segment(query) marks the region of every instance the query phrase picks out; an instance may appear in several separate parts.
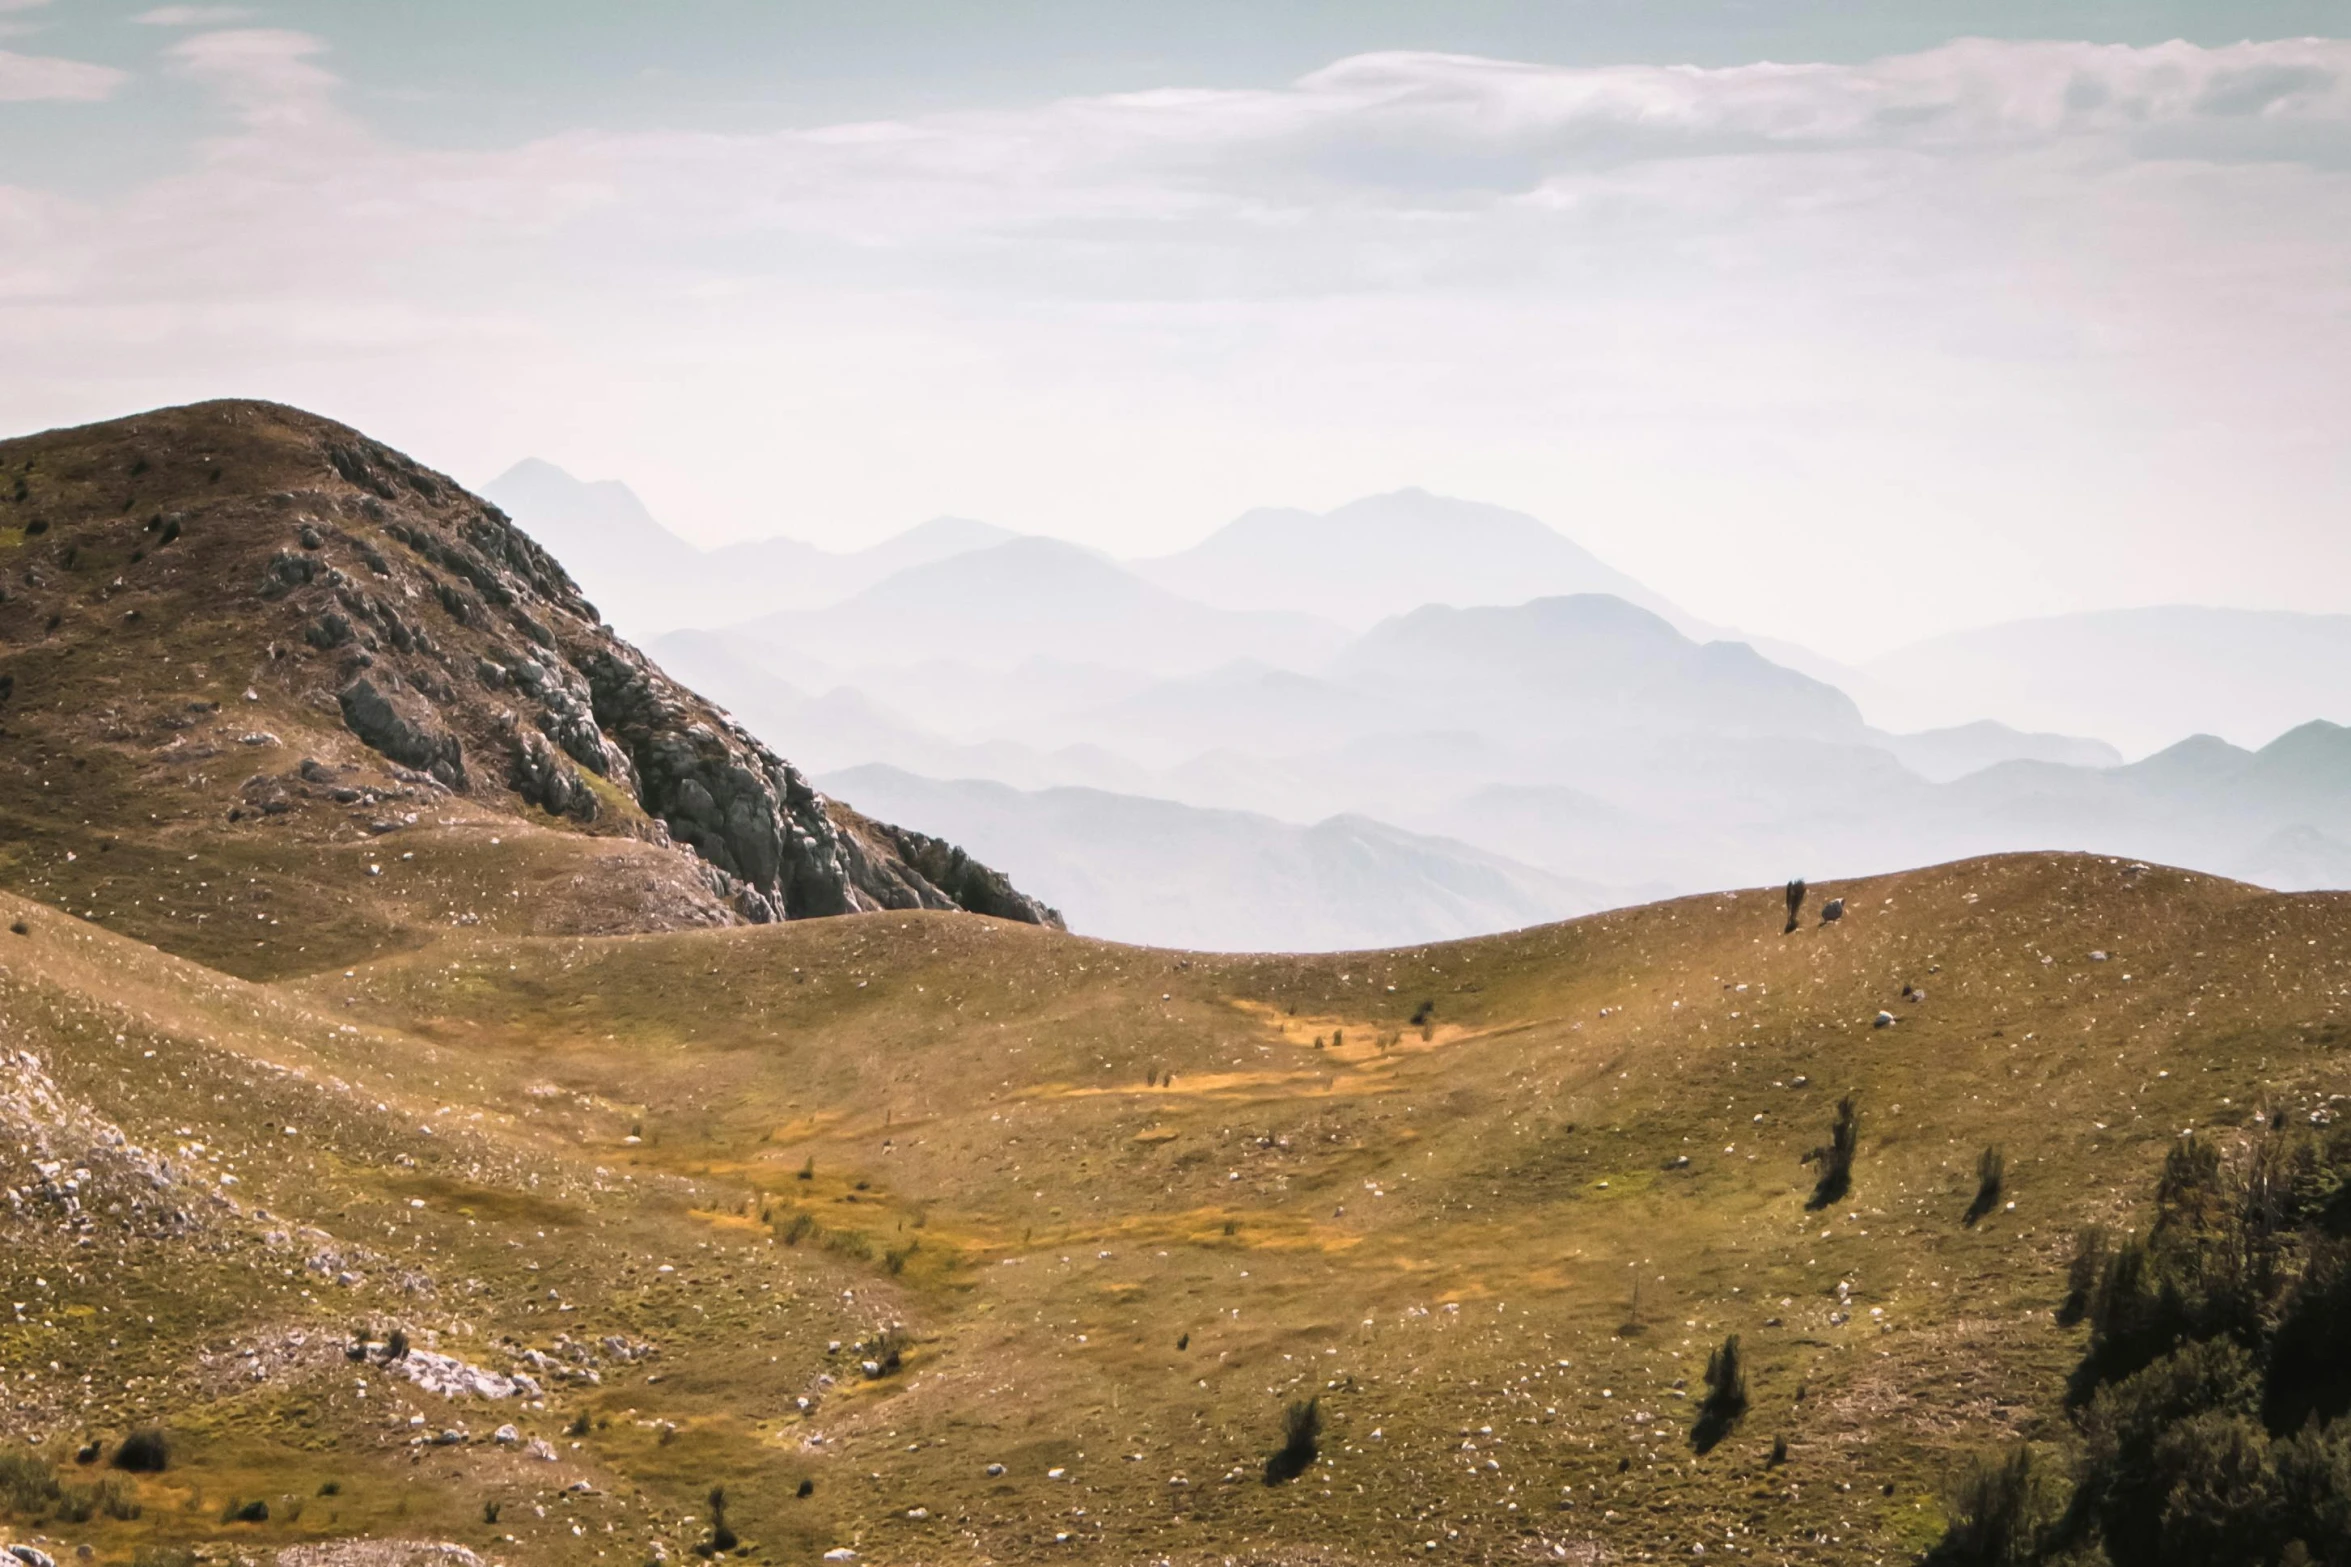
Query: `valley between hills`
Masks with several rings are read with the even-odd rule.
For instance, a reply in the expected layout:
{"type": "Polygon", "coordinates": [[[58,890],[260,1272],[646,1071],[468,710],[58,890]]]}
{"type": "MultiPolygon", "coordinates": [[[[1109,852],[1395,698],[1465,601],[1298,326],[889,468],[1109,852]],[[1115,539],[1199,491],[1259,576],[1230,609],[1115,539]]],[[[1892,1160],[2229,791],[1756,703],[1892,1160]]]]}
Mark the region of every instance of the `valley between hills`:
{"type": "Polygon", "coordinates": [[[1778,888],[1714,892],[1471,941],[1308,956],[1187,954],[1091,941],[955,847],[831,800],[604,630],[555,565],[446,480],[323,420],[227,403],[0,444],[0,680],[0,1043],[0,1531],[60,1562],[638,1563],[716,1554],[772,1562],[1904,1561],[1944,1538],[1955,1473],[2026,1441],[2062,1450],[2086,1329],[2061,1321],[2080,1230],[2140,1231],[2174,1150],[2339,1137],[2351,1089],[2351,895],[2289,894],[2101,855],[2010,854],[1814,887],[1792,923],[1778,888]],[[1699,1450],[1708,1361],[1737,1335],[1745,1405],[1699,1450]],[[1320,1446],[1286,1483],[1266,1483],[1288,1409],[1315,1399],[1320,1446]],[[1828,1191],[1818,1159],[1845,1101],[1858,1113],[1848,1187],[1828,1191]]]}

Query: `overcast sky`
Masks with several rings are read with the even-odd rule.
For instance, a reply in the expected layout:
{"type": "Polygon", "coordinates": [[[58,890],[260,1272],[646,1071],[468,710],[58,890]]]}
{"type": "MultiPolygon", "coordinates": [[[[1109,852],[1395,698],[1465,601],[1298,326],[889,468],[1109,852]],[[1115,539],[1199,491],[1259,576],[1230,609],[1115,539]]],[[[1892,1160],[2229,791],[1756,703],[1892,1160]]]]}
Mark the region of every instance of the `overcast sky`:
{"type": "Polygon", "coordinates": [[[2351,46],[2341,4],[1425,3],[1000,4],[337,0],[243,7],[0,0],[0,430],[25,431],[215,395],[273,396],[346,419],[475,484],[527,454],[634,485],[665,521],[704,542],[778,532],[847,547],[947,511],[1139,554],[1183,546],[1253,504],[1316,507],[1409,484],[1529,509],[1698,613],[1854,656],[1933,631],[2021,614],[2172,600],[2351,612],[2351,46]]]}

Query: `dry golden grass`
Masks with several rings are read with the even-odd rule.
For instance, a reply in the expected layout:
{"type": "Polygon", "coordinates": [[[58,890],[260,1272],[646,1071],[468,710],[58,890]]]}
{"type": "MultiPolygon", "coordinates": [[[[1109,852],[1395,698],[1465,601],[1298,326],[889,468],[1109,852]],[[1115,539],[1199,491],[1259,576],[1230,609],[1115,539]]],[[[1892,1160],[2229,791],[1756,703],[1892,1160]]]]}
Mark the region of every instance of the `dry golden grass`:
{"type": "Polygon", "coordinates": [[[1838,885],[1848,920],[1783,938],[1773,893],[1690,899],[1487,940],[1381,954],[1230,958],[1130,950],[964,916],[901,915],[619,938],[413,935],[384,957],[252,984],[23,902],[29,936],[0,936],[0,1017],[74,1100],[184,1164],[228,1199],[181,1239],[140,1239],[101,1213],[89,1240],[20,1220],[0,1271],[25,1320],[0,1323],[8,1427],[67,1468],[78,1440],[160,1422],[179,1446],[172,1471],[138,1482],[143,1516],[49,1529],[117,1561],[158,1542],[386,1535],[453,1540],[513,1562],[641,1561],[696,1544],[700,1498],[719,1483],[754,1559],[975,1560],[1633,1560],[1707,1553],[1821,1562],[1896,1560],[1934,1536],[1939,1482],[1958,1455],[2052,1430],[2075,1339],[2051,1320],[2073,1226],[2128,1217],[2167,1141],[2350,1090],[2351,898],[2293,897],[2090,857],[2016,856],[1838,885]],[[520,1351],[617,1337],[659,1349],[524,1400],[444,1399],[342,1357],[357,1324],[510,1372],[520,1351]],[[1704,1458],[1687,1441],[1705,1355],[1732,1331],[1747,1350],[1752,1409],[1704,1458]],[[1813,1213],[1807,1154],[1848,1090],[1863,1106],[1862,1149],[1850,1198],[1813,1213]],[[1259,1483],[1288,1401],[1322,1398],[1322,1461],[1286,1487],[1259,1483]],[[1980,1148],[2007,1149],[2007,1205],[1964,1227],[1980,1148]],[[555,1449],[553,1464],[488,1440],[505,1420],[555,1449]],[[907,1335],[895,1371],[861,1372],[892,1323],[907,1335]],[[229,1499],[272,1498],[269,1523],[222,1524],[229,1499]],[[357,1260],[351,1285],[307,1266],[318,1250],[357,1260]],[[462,1424],[462,1445],[413,1441],[462,1424]]]}

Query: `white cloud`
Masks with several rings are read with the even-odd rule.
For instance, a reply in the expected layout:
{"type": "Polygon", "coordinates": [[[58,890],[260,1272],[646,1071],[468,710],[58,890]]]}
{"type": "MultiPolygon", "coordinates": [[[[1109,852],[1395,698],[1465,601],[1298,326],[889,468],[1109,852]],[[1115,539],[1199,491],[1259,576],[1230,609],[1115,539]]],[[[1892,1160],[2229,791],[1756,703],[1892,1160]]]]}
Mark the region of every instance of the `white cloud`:
{"type": "Polygon", "coordinates": [[[248,28],[186,37],[169,54],[233,119],[183,173],[88,207],[18,193],[0,203],[0,426],[29,427],[173,398],[262,389],[366,420],[443,464],[486,475],[527,451],[630,478],[686,527],[856,537],[936,511],[978,512],[1128,550],[1175,544],[1255,502],[1324,503],[1415,482],[1534,508],[1707,614],[1854,647],[1960,620],[2095,601],[2220,596],[2350,610],[2351,547],[2337,523],[2351,443],[2351,43],[2307,39],[2215,49],[1973,41],[1861,65],[1574,69],[1412,53],[1346,59],[1278,90],[1164,90],[770,134],[576,132],[487,152],[422,149],[380,139],[343,110],[317,38],[248,28]]]}
{"type": "Polygon", "coordinates": [[[336,76],[311,61],[328,50],[324,41],[309,34],[283,29],[239,29],[196,33],[169,49],[176,70],[212,89],[258,135],[302,129],[332,116],[330,95],[339,84],[336,76]]]}
{"type": "Polygon", "coordinates": [[[51,0],[0,0],[0,14],[16,12],[41,8],[49,4],[51,0]]]}
{"type": "Polygon", "coordinates": [[[52,57],[33,56],[0,50],[0,102],[53,101],[98,101],[110,97],[127,78],[127,73],[102,65],[52,57]]]}
{"type": "Polygon", "coordinates": [[[254,14],[250,9],[236,6],[166,5],[129,18],[133,23],[154,26],[177,27],[211,26],[247,20],[254,14]]]}

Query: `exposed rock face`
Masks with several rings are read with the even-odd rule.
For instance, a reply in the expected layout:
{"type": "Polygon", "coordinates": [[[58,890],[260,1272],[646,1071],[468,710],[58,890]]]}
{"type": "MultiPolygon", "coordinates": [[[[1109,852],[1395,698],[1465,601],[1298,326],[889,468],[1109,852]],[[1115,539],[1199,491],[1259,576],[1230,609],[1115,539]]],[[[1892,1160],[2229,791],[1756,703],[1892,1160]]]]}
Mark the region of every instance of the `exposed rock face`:
{"type": "MultiPolygon", "coordinates": [[[[332,422],[273,404],[224,402],[179,409],[0,445],[33,483],[15,507],[42,512],[23,527],[48,533],[54,511],[70,542],[41,545],[68,574],[102,557],[129,574],[55,604],[0,605],[0,643],[51,641],[57,682],[66,680],[65,637],[94,638],[151,625],[162,644],[149,669],[196,656],[254,669],[246,700],[333,714],[405,784],[440,788],[599,835],[634,834],[665,856],[690,850],[702,863],[691,876],[752,922],[888,908],[969,909],[1008,919],[1059,924],[1058,915],[944,844],[873,823],[826,800],[789,764],[611,633],[555,560],[493,507],[402,455],[332,422]],[[174,618],[158,625],[117,595],[174,618]]],[[[265,816],[284,810],[296,780],[260,774],[246,783],[244,807],[265,816]]]]}
{"type": "Polygon", "coordinates": [[[347,726],[377,751],[409,767],[427,772],[451,789],[462,790],[467,785],[461,742],[442,725],[433,704],[395,685],[396,674],[358,676],[340,691],[338,700],[347,726]]]}

